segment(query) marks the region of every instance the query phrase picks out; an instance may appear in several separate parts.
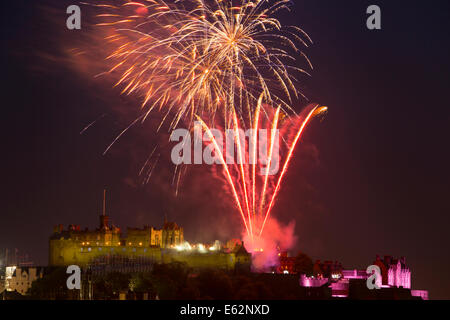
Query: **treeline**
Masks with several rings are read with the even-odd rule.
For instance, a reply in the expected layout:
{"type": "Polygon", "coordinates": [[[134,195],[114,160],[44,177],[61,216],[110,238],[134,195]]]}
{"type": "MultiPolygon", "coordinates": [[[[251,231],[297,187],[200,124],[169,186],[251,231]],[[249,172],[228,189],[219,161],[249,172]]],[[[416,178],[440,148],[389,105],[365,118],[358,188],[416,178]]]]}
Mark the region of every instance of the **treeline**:
{"type": "MultiPolygon", "coordinates": [[[[89,275],[83,274],[82,286],[84,299],[89,298],[88,289],[92,299],[101,300],[119,299],[122,295],[128,299],[159,299],[163,300],[180,299],[218,299],[258,300],[271,299],[298,299],[304,296],[298,282],[298,275],[261,274],[240,272],[228,272],[216,269],[206,269],[198,271],[193,270],[184,263],[176,262],[168,264],[156,264],[151,272],[141,273],[128,273],[114,272],[103,275],[89,275]]],[[[68,276],[65,268],[55,268],[44,277],[34,282],[27,296],[32,299],[80,299],[80,290],[67,290],[66,281],[68,276]]]]}

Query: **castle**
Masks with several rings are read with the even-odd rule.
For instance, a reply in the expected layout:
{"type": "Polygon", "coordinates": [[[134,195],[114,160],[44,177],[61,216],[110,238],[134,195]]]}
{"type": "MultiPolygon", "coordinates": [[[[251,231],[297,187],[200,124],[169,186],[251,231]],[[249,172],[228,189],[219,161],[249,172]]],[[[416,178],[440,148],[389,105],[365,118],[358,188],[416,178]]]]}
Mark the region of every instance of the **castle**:
{"type": "Polygon", "coordinates": [[[346,298],[356,295],[374,298],[377,294],[381,297],[387,297],[394,298],[397,294],[409,292],[411,297],[419,297],[424,300],[428,300],[428,290],[411,290],[411,272],[404,257],[398,259],[386,254],[382,260],[377,254],[373,265],[379,266],[381,273],[381,279],[376,280],[381,291],[376,290],[371,292],[372,296],[369,295],[370,291],[364,291],[367,287],[366,282],[370,274],[365,270],[344,270],[341,263],[329,261],[322,263],[318,259],[313,267],[313,276],[309,277],[305,275],[301,275],[300,280],[300,286],[310,288],[326,287],[330,288],[332,297],[339,298],[346,298]],[[395,294],[395,289],[402,289],[396,293],[395,294]]]}
{"type": "Polygon", "coordinates": [[[138,264],[144,261],[151,264],[159,263],[183,262],[193,269],[208,268],[219,268],[229,270],[240,268],[250,271],[251,261],[251,256],[245,249],[243,244],[223,247],[217,242],[212,246],[197,245],[193,247],[184,241],[183,228],[178,226],[175,222],[165,222],[161,230],[146,225],[142,229],[136,228],[127,228],[126,236],[123,236],[120,229],[113,225],[109,225],[108,216],[103,213],[100,217],[100,226],[94,230],[81,230],[79,225],[70,225],[65,230],[62,225],[55,226],[49,241],[49,266],[60,266],[77,265],[81,267],[87,267],[97,261],[112,258],[122,257],[130,261],[134,261],[138,264]]]}

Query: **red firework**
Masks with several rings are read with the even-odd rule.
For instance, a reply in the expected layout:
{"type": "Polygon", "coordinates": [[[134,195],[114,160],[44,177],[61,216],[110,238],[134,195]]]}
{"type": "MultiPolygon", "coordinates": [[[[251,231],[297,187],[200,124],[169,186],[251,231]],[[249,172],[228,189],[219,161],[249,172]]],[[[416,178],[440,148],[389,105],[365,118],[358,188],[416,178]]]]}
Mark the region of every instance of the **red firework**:
{"type": "MultiPolygon", "coordinates": [[[[235,143],[238,159],[236,163],[227,163],[223,150],[210,128],[202,119],[198,118],[210,140],[216,157],[223,168],[224,174],[243,222],[247,234],[252,241],[256,237],[261,237],[272,210],[295,149],[299,142],[306,126],[315,116],[326,112],[327,108],[316,105],[309,105],[300,116],[290,119],[290,123],[281,125],[280,112],[279,107],[267,124],[270,129],[270,137],[268,141],[268,147],[267,160],[264,168],[261,159],[257,162],[256,157],[258,133],[261,126],[260,112],[261,108],[259,104],[256,110],[251,133],[249,137],[252,141],[250,150],[245,149],[245,137],[240,129],[238,118],[234,112],[232,129],[235,133],[235,143]],[[285,133],[292,130],[294,127],[294,135],[287,140],[284,159],[273,153],[278,139],[276,132],[281,129],[285,133]],[[271,174],[270,169],[273,161],[279,161],[281,170],[276,174],[271,174]],[[257,169],[263,173],[257,176],[257,169]],[[250,159],[247,163],[244,158],[250,159]]],[[[283,140],[287,138],[283,135],[283,140]]]]}

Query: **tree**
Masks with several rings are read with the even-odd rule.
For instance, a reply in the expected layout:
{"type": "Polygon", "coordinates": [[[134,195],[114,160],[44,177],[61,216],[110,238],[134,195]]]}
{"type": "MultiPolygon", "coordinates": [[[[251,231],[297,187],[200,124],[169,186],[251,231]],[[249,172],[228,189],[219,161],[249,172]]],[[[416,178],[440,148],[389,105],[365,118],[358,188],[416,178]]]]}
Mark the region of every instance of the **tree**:
{"type": "Polygon", "coordinates": [[[42,278],[38,279],[32,283],[31,287],[28,291],[28,293],[32,299],[67,299],[69,296],[69,291],[66,284],[67,276],[66,272],[66,268],[62,267],[57,267],[53,268],[50,268],[48,273],[42,278]]]}
{"type": "Polygon", "coordinates": [[[299,252],[295,259],[294,266],[294,271],[299,274],[304,274],[308,276],[311,276],[313,272],[313,263],[311,258],[307,255],[301,252],[299,252]]]}
{"type": "Polygon", "coordinates": [[[129,287],[131,291],[138,293],[149,293],[153,295],[154,291],[155,291],[154,284],[154,280],[150,274],[144,273],[139,273],[137,274],[133,274],[130,279],[129,282],[129,287]]]}
{"type": "Polygon", "coordinates": [[[128,274],[123,273],[119,272],[111,272],[113,273],[108,273],[105,278],[106,285],[109,290],[112,291],[113,295],[116,295],[124,291],[128,291],[129,287],[129,283],[130,275],[128,274]]]}
{"type": "Polygon", "coordinates": [[[186,283],[190,270],[187,264],[188,263],[175,261],[167,264],[154,264],[152,275],[156,278],[165,277],[169,278],[174,282],[177,287],[184,287],[186,283]]]}
{"type": "Polygon", "coordinates": [[[165,275],[164,275],[157,278],[155,283],[156,289],[159,299],[164,300],[172,300],[176,298],[177,290],[177,286],[175,282],[169,277],[165,275]]]}
{"type": "Polygon", "coordinates": [[[233,293],[232,286],[232,282],[230,276],[224,272],[219,270],[203,270],[198,276],[196,280],[198,288],[200,292],[201,297],[209,297],[213,299],[219,300],[223,300],[230,299],[233,293]]]}

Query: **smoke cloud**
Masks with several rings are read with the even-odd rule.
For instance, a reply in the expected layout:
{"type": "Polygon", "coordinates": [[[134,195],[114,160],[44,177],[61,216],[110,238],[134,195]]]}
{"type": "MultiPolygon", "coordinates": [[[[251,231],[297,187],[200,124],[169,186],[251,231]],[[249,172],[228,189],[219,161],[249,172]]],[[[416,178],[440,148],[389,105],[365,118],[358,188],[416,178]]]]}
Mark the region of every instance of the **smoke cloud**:
{"type": "Polygon", "coordinates": [[[268,219],[263,233],[261,237],[254,237],[253,240],[244,231],[243,237],[246,250],[252,253],[252,267],[254,271],[265,272],[277,267],[279,264],[279,253],[292,249],[296,243],[297,237],[295,234],[295,221],[293,220],[286,225],[285,225],[273,218],[268,219]]]}

